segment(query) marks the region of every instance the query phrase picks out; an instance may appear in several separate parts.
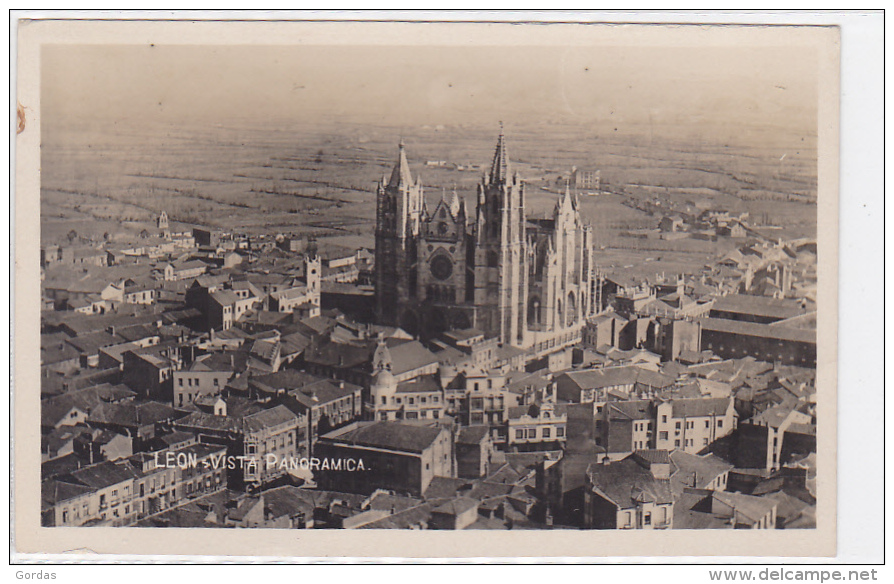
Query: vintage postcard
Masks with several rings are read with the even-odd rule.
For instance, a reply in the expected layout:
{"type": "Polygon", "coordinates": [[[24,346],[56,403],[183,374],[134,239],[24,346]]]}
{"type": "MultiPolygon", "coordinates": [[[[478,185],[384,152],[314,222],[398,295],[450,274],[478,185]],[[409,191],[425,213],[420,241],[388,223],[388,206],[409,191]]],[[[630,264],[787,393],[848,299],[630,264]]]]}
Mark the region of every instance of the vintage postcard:
{"type": "Polygon", "coordinates": [[[21,21],[18,42],[15,222],[14,545],[17,552],[306,557],[830,556],[835,554],[839,34],[830,26],[707,26],[579,23],[46,21],[21,21]]]}

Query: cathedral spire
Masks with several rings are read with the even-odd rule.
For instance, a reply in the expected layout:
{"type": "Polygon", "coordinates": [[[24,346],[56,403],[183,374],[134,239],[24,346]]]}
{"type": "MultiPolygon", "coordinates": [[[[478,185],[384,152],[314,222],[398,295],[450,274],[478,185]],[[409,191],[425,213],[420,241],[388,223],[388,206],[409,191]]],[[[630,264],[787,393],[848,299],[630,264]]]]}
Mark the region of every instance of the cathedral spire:
{"type": "Polygon", "coordinates": [[[505,140],[502,121],[500,123],[500,133],[489,175],[489,180],[490,184],[497,184],[510,182],[511,172],[508,154],[505,140]]]}
{"type": "Polygon", "coordinates": [[[573,200],[570,191],[569,181],[565,180],[565,190],[556,203],[556,210],[557,214],[564,214],[574,210],[573,200]]]}
{"type": "Polygon", "coordinates": [[[405,151],[405,145],[402,137],[399,144],[399,155],[397,163],[392,172],[388,186],[391,187],[409,187],[414,185],[414,183],[405,151]]]}
{"type": "Polygon", "coordinates": [[[458,217],[460,209],[460,201],[457,192],[455,184],[454,185],[448,202],[449,208],[454,217],[458,217]]]}

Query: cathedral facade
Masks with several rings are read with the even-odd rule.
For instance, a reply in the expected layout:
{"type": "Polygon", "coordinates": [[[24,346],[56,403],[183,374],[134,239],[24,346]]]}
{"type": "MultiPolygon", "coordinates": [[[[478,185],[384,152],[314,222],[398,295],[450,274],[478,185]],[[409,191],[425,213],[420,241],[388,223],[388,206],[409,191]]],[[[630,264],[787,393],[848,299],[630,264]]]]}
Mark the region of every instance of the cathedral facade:
{"type": "Polygon", "coordinates": [[[593,268],[591,227],[582,220],[576,198],[567,190],[559,195],[552,218],[538,219],[525,216],[525,183],[512,168],[505,138],[501,130],[492,162],[477,186],[473,209],[454,191],[431,208],[425,202],[422,181],[412,175],[403,142],[391,175],[384,176],[377,189],[375,268],[376,314],[379,322],[428,338],[447,330],[474,328],[499,339],[503,345],[525,348],[548,343],[550,339],[567,339],[580,330],[586,319],[598,311],[596,275],[593,268]]]}

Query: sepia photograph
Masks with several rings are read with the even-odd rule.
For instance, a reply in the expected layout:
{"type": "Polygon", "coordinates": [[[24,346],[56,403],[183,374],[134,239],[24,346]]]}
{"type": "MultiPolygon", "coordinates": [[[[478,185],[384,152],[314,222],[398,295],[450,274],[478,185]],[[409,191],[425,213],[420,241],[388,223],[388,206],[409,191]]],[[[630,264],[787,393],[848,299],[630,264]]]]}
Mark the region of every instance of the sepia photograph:
{"type": "MultiPolygon", "coordinates": [[[[335,545],[345,530],[383,540],[426,541],[423,530],[453,531],[470,549],[526,531],[528,546],[577,541],[586,555],[727,553],[742,541],[738,554],[834,556],[836,519],[837,183],[838,32],[834,27],[659,26],[576,24],[56,21],[21,24],[20,73],[32,81],[31,101],[18,100],[18,135],[35,147],[18,162],[35,164],[17,193],[29,254],[16,257],[33,271],[18,316],[33,337],[17,364],[16,417],[16,511],[22,542],[100,541],[119,553],[139,553],[189,534],[190,545],[239,532],[335,545]]],[[[88,544],[34,543],[33,551],[72,550],[88,544]]]]}

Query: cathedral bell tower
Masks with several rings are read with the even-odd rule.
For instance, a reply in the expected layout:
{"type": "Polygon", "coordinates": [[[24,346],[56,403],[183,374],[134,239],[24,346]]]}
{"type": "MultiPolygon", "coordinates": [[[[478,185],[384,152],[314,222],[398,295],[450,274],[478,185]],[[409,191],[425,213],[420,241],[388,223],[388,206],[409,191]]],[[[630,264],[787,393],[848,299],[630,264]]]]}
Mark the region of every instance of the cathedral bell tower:
{"type": "Polygon", "coordinates": [[[476,190],[478,195],[475,241],[474,305],[478,307],[475,326],[492,335],[498,336],[504,345],[522,346],[525,342],[527,293],[528,289],[526,263],[527,254],[524,185],[517,173],[513,174],[502,124],[490,171],[484,175],[476,190]]]}
{"type": "Polygon", "coordinates": [[[376,241],[375,252],[376,314],[379,323],[402,327],[412,334],[417,333],[418,323],[413,312],[400,313],[400,309],[416,302],[417,282],[416,250],[424,201],[421,180],[413,178],[406,156],[404,142],[400,141],[398,159],[389,178],[386,174],[377,188],[376,241]]]}

